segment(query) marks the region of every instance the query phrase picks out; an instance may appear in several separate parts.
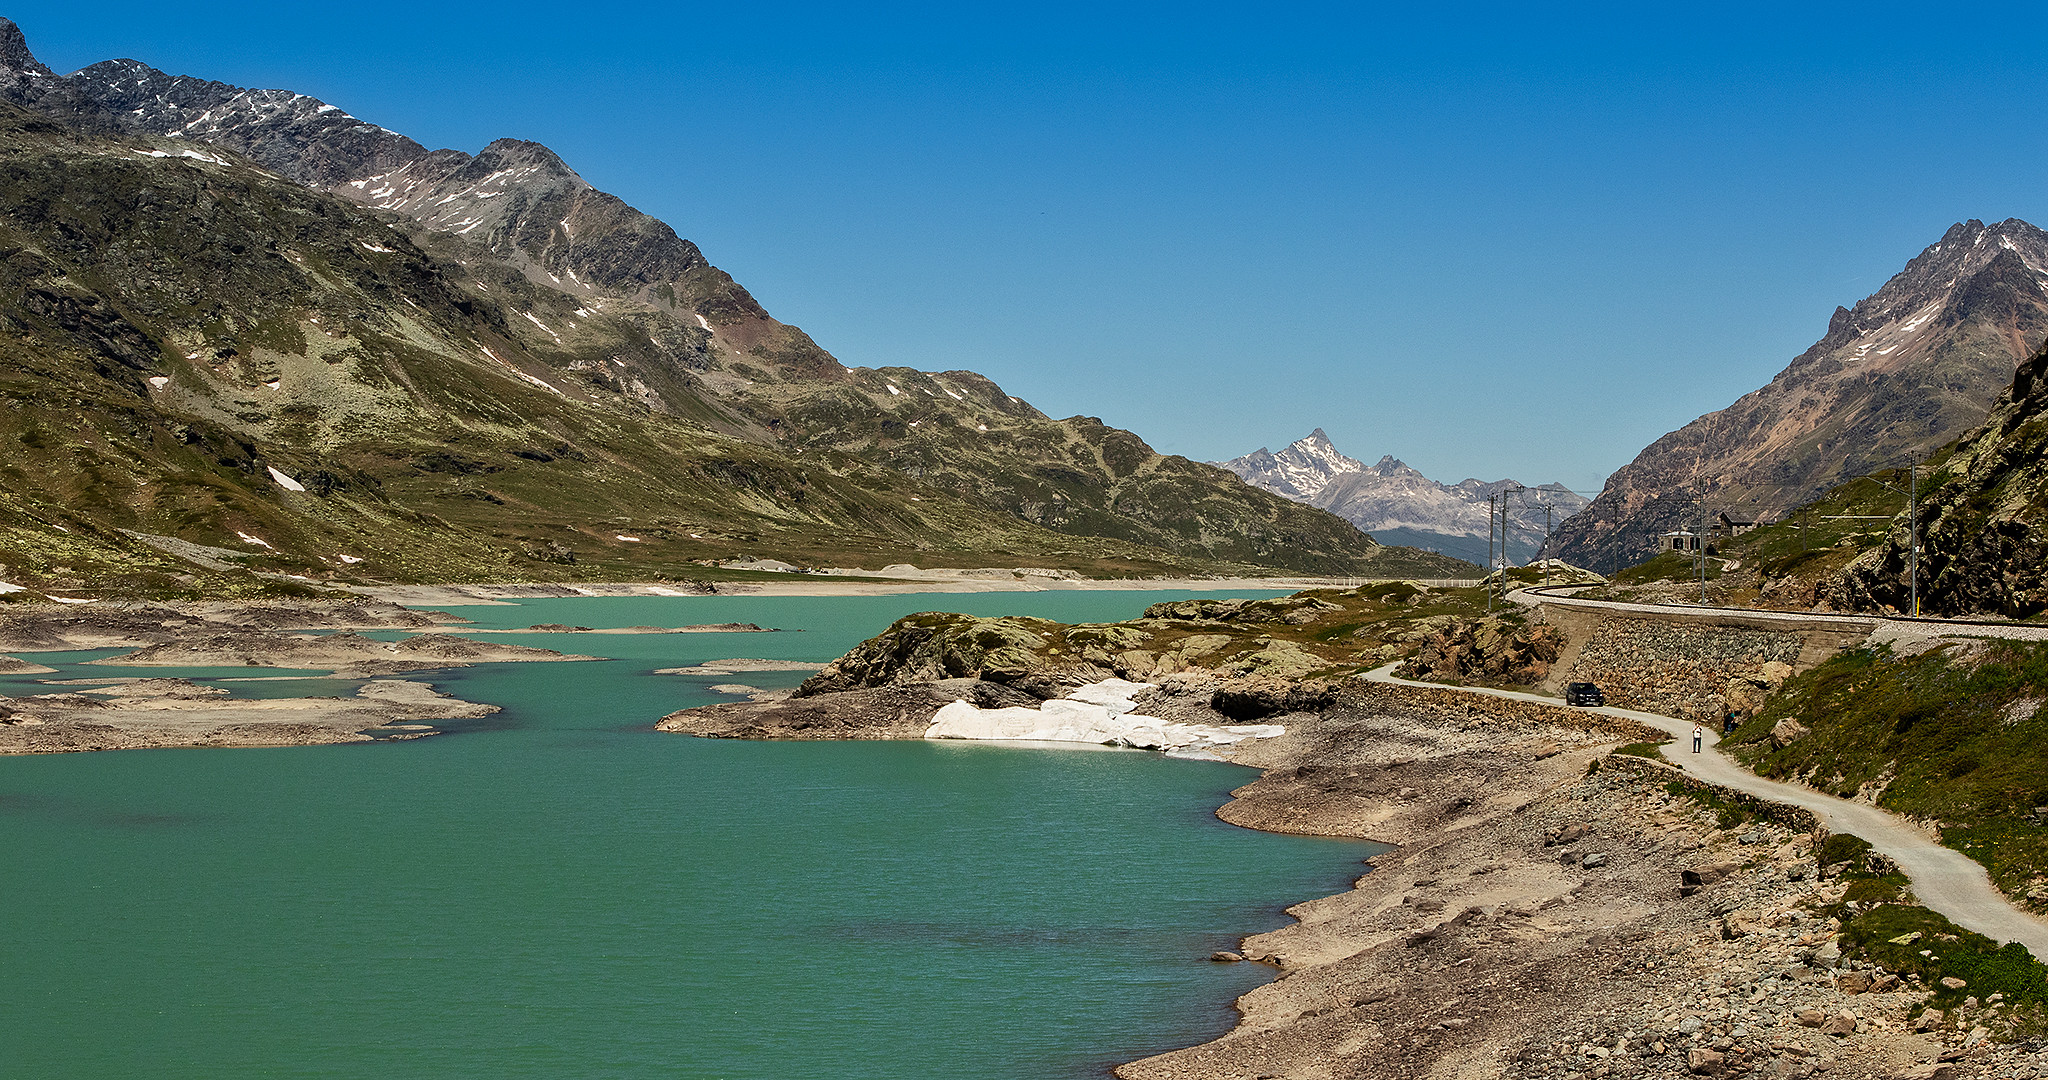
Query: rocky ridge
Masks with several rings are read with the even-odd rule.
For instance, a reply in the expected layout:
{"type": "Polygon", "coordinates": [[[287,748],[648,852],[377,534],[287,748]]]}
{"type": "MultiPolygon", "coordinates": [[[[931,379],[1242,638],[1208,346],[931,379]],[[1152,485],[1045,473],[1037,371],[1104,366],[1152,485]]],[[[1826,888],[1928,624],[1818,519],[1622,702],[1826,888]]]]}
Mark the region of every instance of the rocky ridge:
{"type": "Polygon", "coordinates": [[[1659,439],[1611,477],[1593,504],[1563,524],[1545,552],[1605,572],[1635,563],[1653,552],[1660,534],[1724,511],[1739,519],[1768,521],[1845,480],[1926,458],[1930,452],[1979,424],[2018,363],[2048,339],[2048,233],[2016,218],[1988,225],[1974,219],[1955,225],[1877,291],[1851,308],[1837,308],[1825,335],[1764,387],[1659,439]]]}
{"type": "MultiPolygon", "coordinates": [[[[65,227],[97,233],[95,251],[135,251],[127,266],[58,255],[33,276],[93,283],[85,306],[93,328],[59,327],[56,337],[128,367],[127,383],[160,378],[158,404],[207,418],[250,447],[238,460],[302,459],[345,449],[442,466],[465,517],[495,519],[494,505],[534,512],[508,475],[582,454],[585,463],[612,456],[567,433],[652,427],[650,444],[685,450],[686,461],[654,449],[655,469],[681,489],[654,501],[706,510],[664,516],[617,504],[571,536],[525,537],[513,549],[568,566],[579,547],[665,564],[744,551],[806,563],[856,561],[820,547],[821,534],[848,535],[850,548],[932,563],[932,546],[1008,555],[1035,529],[1078,538],[1034,544],[1039,562],[1095,565],[1108,552],[1335,573],[1458,572],[1454,562],[1420,553],[1389,553],[1337,518],[1247,489],[1211,467],[1155,452],[1136,436],[1083,416],[1056,422],[975,373],[845,368],[797,328],[779,322],[668,226],[593,188],[542,145],[502,139],[477,154],[429,149],[314,98],[166,74],[134,60],[110,61],[61,77],[36,61],[15,25],[0,19],[0,96],[82,134],[72,142],[103,165],[126,160],[126,175],[38,161],[32,185],[69,169],[71,186],[112,184],[114,215],[65,227]],[[361,434],[421,431],[418,368],[385,379],[335,363],[327,340],[370,329],[418,351],[487,403],[457,409],[463,420],[509,420],[527,445],[518,461],[461,451],[365,445],[361,434]],[[166,191],[170,205],[308,203],[273,192],[189,191],[201,177],[258,187],[278,175],[344,202],[355,214],[306,204],[299,216],[343,227],[320,236],[271,236],[275,220],[219,236],[208,221],[198,245],[155,228],[162,206],[128,199],[128,191],[166,191]],[[228,274],[177,282],[175,305],[136,295],[138,270],[189,265],[209,248],[280,255],[289,274],[316,268],[317,286],[354,295],[340,310],[310,301],[299,282],[245,282],[249,260],[227,261],[228,274]],[[842,494],[817,499],[827,474],[880,499],[849,515],[842,494]],[[233,359],[235,388],[179,364],[233,359]],[[563,403],[598,407],[606,419],[554,417],[563,403]],[[307,401],[299,360],[330,385],[307,401]],[[969,509],[1025,522],[1027,529],[974,521],[969,509]],[[266,406],[264,388],[280,390],[296,414],[266,406]],[[641,546],[658,529],[667,559],[641,546]],[[395,273],[365,283],[359,263],[395,273]]],[[[46,212],[71,204],[26,191],[12,201],[13,222],[42,256],[46,212]]],[[[237,529],[220,524],[177,538],[230,548],[237,529]]],[[[389,471],[356,461],[354,479],[398,495],[389,471]]],[[[321,463],[320,498],[348,473],[321,463]]],[[[499,561],[472,550],[456,561],[481,569],[499,561]]],[[[160,533],[178,530],[147,519],[115,523],[160,533]]],[[[421,569],[383,565],[376,572],[418,577],[421,569]]]]}
{"type": "MultiPolygon", "coordinates": [[[[88,605],[0,604],[0,649],[31,652],[130,649],[103,662],[118,666],[161,664],[316,668],[367,681],[348,697],[234,698],[221,688],[181,678],[117,676],[47,682],[50,692],[0,696],[0,754],[69,752],[178,746],[291,746],[421,738],[435,733],[434,721],[482,718],[499,709],[442,694],[427,684],[381,676],[483,662],[585,660],[549,650],[477,642],[435,631],[463,620],[445,613],[416,611],[377,601],[316,599],[244,602],[98,603],[88,605]],[[372,639],[362,632],[411,632],[396,643],[372,639]]],[[[53,668],[0,656],[0,674],[48,675],[53,668]]]]}
{"type": "Polygon", "coordinates": [[[1453,485],[1438,483],[1390,455],[1369,466],[1338,451],[1321,428],[1275,453],[1265,448],[1218,464],[1254,486],[1337,514],[1384,543],[1411,545],[1439,551],[1478,565],[1487,562],[1489,497],[1512,490],[1506,557],[1514,564],[1536,556],[1551,528],[1586,507],[1588,500],[1555,483],[1527,487],[1511,479],[1485,482],[1470,477],[1453,485]]]}
{"type": "Polygon", "coordinates": [[[182,679],[112,679],[105,685],[75,691],[0,698],[0,754],[73,752],[191,746],[226,747],[296,746],[415,739],[436,734],[432,721],[479,718],[499,712],[498,706],[463,701],[416,682],[379,679],[364,683],[352,697],[239,699],[227,697],[223,690],[182,679]]]}

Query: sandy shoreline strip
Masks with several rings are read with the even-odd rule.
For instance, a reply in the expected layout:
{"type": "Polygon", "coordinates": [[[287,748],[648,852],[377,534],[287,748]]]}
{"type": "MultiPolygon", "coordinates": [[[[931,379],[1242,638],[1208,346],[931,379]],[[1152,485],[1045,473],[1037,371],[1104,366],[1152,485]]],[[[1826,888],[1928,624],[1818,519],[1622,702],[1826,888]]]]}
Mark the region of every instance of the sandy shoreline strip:
{"type": "Polygon", "coordinates": [[[478,584],[375,586],[356,590],[364,595],[410,607],[471,606],[503,605],[529,599],[642,596],[872,596],[928,593],[937,594],[1062,591],[1265,591],[1292,592],[1306,589],[1347,587],[1361,579],[1292,577],[1279,578],[1068,579],[1039,576],[1005,579],[947,575],[933,570],[917,579],[868,578],[831,574],[791,574],[788,581],[715,582],[684,590],[672,583],[478,584]]]}

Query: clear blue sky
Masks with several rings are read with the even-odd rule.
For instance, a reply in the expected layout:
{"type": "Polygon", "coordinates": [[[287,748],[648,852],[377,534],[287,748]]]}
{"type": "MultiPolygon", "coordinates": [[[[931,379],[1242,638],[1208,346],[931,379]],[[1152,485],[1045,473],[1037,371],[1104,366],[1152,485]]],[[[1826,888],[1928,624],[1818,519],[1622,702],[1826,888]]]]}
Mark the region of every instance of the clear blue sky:
{"type": "Polygon", "coordinates": [[[503,135],[546,142],[586,177],[693,238],[781,319],[801,326],[848,364],[977,369],[1054,416],[1087,413],[1136,431],[1162,450],[1210,460],[1287,442],[1320,425],[1352,456],[1397,455],[1441,480],[1509,476],[1591,489],[1656,437],[1761,385],[1822,333],[1835,304],[1854,304],[1959,219],[2048,218],[2048,91],[2039,71],[2044,9],[1756,5],[1414,5],[1389,6],[1015,5],[977,13],[961,5],[192,5],[34,2],[8,9],[42,60],[61,71],[124,55],[176,73],[306,92],[430,145],[474,150],[503,135]]]}

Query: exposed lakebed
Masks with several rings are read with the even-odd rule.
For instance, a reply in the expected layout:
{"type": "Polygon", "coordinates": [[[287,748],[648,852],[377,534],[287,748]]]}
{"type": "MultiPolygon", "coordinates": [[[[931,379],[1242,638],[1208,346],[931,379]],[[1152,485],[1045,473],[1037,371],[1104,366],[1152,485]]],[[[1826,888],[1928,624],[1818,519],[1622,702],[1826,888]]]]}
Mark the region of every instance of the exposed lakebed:
{"type": "MultiPolygon", "coordinates": [[[[401,1076],[1035,1078],[1102,1075],[1110,1063],[1216,1036],[1232,1023],[1229,1001],[1271,974],[1262,967],[1208,964],[1208,953],[1285,922],[1281,906],[1343,888],[1371,847],[1251,832],[1217,822],[1211,812],[1250,771],[1135,752],[1103,753],[911,742],[731,742],[654,733],[651,723],[674,708],[717,700],[713,684],[794,685],[803,671],[661,676],[654,671],[736,656],[824,662],[905,612],[938,608],[1086,621],[1122,618],[1179,593],[1047,593],[895,596],[564,599],[456,609],[483,628],[759,623],[791,634],[495,635],[492,639],[611,657],[577,664],[489,664],[416,676],[502,713],[439,725],[450,735],[412,742],[253,750],[181,749],[0,759],[0,897],[21,928],[0,951],[0,1015],[17,1068],[42,1077],[401,1076]]],[[[217,682],[236,694],[347,693],[346,682],[217,682]]],[[[30,657],[60,669],[43,680],[121,675],[121,668],[76,666],[100,653],[30,657]]],[[[229,676],[154,667],[149,675],[229,676]]]]}

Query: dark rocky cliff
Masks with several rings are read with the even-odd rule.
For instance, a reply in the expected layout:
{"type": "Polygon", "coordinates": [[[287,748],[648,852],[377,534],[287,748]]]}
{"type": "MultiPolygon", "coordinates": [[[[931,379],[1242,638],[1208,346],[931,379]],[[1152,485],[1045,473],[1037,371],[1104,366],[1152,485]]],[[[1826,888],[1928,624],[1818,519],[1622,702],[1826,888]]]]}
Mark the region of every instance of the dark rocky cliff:
{"type": "MultiPolygon", "coordinates": [[[[1919,513],[1921,542],[1919,575],[1922,610],[1928,614],[2030,617],[2048,610],[2048,348],[2023,363],[1981,427],[1969,433],[1927,479],[1919,513]]],[[[1883,545],[1854,561],[1827,590],[1831,603],[1854,610],[1906,610],[1910,606],[1910,548],[1906,516],[1900,515],[1883,545]]]]}

